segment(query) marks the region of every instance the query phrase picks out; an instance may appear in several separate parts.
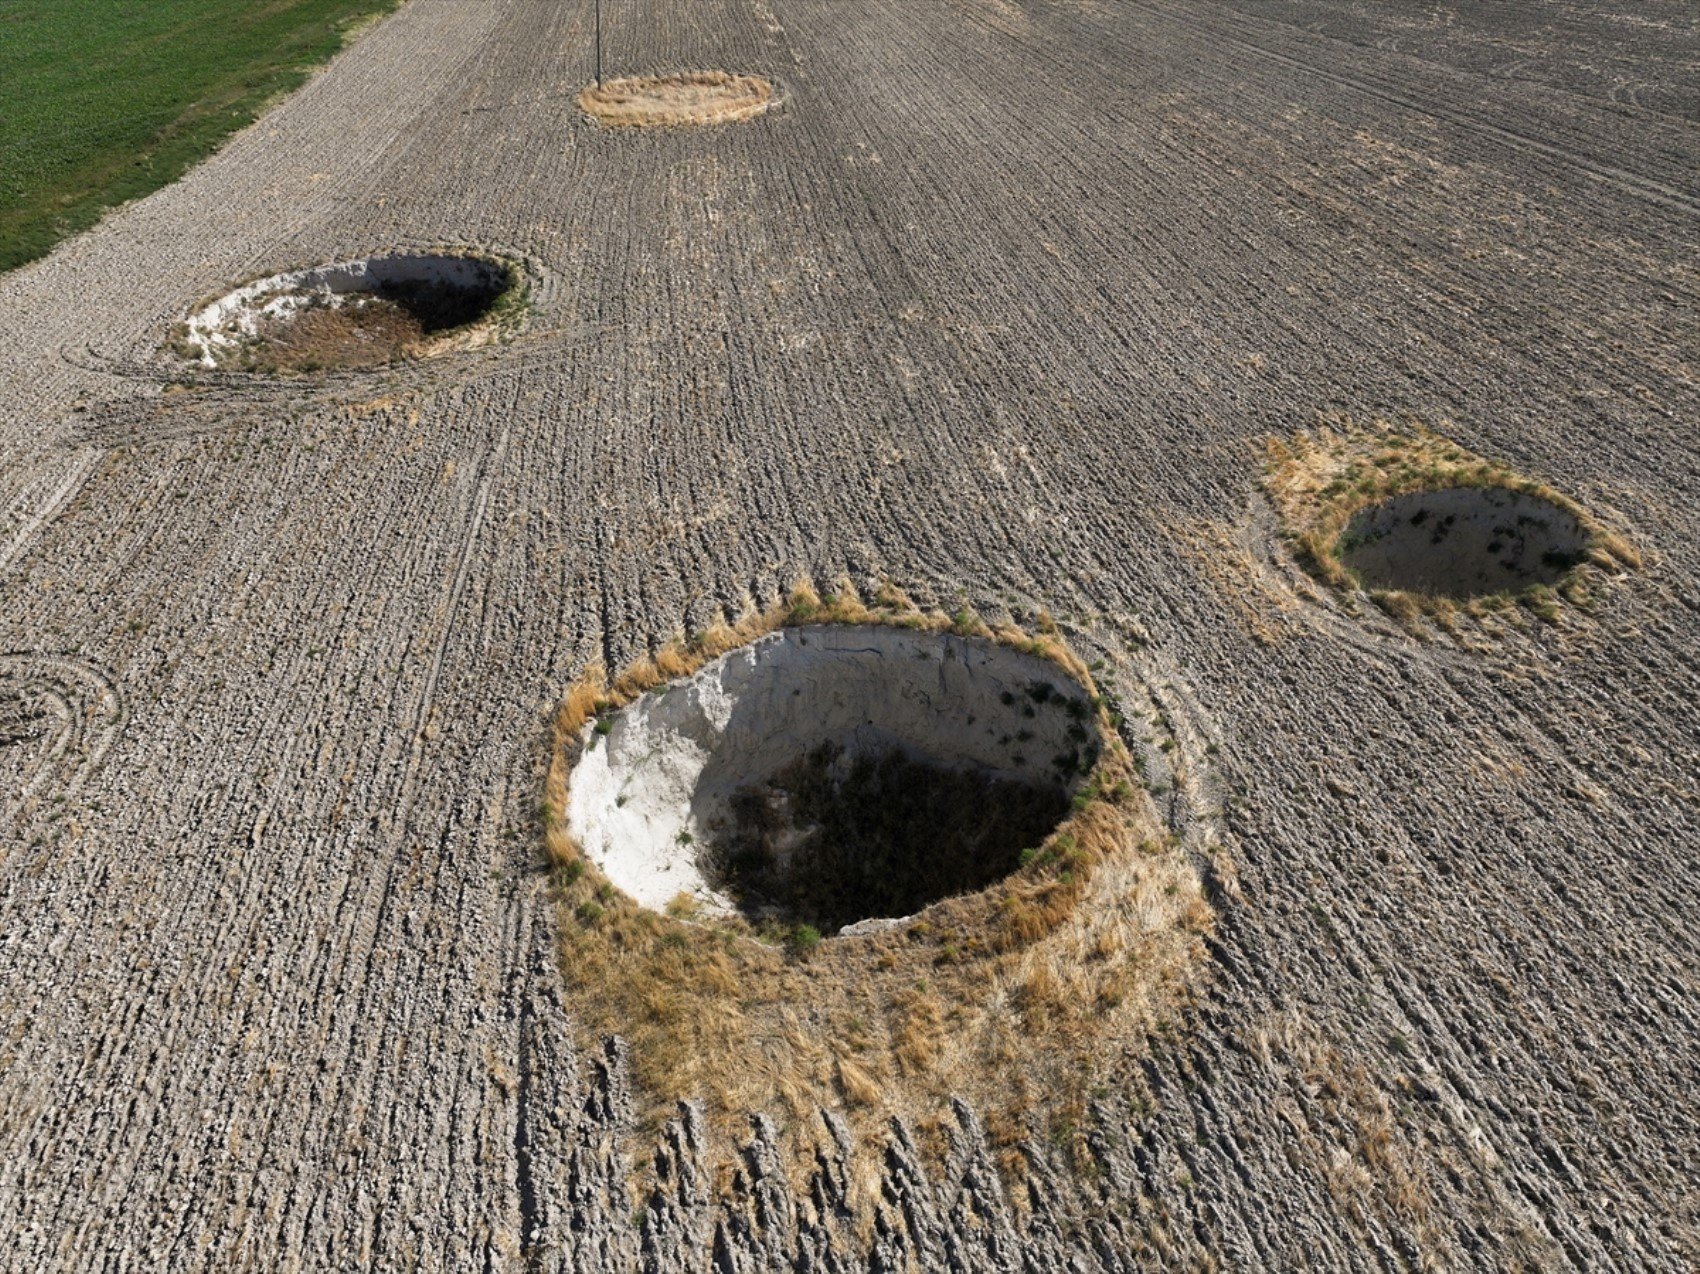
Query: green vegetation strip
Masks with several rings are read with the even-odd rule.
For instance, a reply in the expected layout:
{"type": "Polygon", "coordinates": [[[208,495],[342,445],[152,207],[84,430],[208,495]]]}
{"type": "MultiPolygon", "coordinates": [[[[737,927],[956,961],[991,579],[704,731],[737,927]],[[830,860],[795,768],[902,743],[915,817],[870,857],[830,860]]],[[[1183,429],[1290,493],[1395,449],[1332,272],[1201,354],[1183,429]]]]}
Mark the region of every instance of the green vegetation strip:
{"type": "Polygon", "coordinates": [[[9,270],[44,255],[61,239],[92,225],[105,209],[169,184],[228,135],[253,120],[269,101],[301,84],[312,67],[329,57],[363,21],[393,9],[399,0],[0,0],[0,270],[9,270]]]}

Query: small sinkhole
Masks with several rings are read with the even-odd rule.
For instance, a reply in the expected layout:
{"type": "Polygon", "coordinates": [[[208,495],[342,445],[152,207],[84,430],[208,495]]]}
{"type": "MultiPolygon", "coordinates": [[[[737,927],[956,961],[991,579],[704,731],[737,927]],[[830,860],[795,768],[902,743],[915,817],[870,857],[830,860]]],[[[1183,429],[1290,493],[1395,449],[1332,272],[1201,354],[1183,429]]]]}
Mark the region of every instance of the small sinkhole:
{"type": "Polygon", "coordinates": [[[568,784],[568,830],[610,881],[647,907],[662,909],[684,894],[699,910],[764,922],[811,925],[826,933],[877,928],[947,897],[983,889],[1017,868],[1068,814],[1072,795],[1096,764],[1102,746],[1092,699],[1057,663],[984,639],[878,625],[826,625],[782,629],[709,663],[695,675],[650,692],[586,730],[583,751],[568,784]]]}
{"type": "Polygon", "coordinates": [[[1587,557],[1589,535],[1576,516],[1548,500],[1501,486],[1448,488],[1393,496],[1356,512],[1335,545],[1339,560],[1367,588],[1463,599],[1522,591],[1530,586],[1556,584],[1587,557]]]}
{"type": "Polygon", "coordinates": [[[208,368],[277,373],[370,368],[441,352],[480,329],[518,285],[518,273],[510,264],[482,256],[447,253],[393,253],[277,274],[252,282],[197,310],[181,327],[174,344],[180,354],[208,368]]]}

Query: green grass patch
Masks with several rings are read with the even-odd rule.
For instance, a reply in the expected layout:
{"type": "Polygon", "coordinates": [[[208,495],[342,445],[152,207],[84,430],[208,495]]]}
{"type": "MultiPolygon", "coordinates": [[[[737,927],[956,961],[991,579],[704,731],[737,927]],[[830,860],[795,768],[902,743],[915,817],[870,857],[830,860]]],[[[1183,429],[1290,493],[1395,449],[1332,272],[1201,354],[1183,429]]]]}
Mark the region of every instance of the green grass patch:
{"type": "Polygon", "coordinates": [[[269,101],[299,85],[313,67],[340,49],[348,32],[364,20],[395,8],[399,0],[0,0],[0,270],[10,270],[46,254],[58,241],[93,224],[106,209],[170,184],[232,132],[251,122],[269,101]]]}

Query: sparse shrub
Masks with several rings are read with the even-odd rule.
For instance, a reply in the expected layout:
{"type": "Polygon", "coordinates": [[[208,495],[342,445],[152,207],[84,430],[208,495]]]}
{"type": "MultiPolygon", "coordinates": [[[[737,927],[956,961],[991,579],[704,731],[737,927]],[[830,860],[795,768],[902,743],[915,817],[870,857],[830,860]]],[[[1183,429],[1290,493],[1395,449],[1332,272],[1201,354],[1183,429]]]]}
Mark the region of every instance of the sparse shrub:
{"type": "Polygon", "coordinates": [[[807,923],[796,926],[791,935],[791,945],[796,952],[806,954],[818,947],[822,940],[822,935],[819,929],[807,923]]]}

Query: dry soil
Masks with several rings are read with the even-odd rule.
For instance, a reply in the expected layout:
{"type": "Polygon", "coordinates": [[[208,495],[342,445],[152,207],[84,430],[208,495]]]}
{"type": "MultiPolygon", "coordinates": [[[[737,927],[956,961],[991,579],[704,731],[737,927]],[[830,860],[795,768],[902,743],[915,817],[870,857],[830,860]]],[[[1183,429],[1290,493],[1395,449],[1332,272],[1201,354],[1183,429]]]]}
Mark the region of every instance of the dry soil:
{"type": "Polygon", "coordinates": [[[607,30],[610,67],[729,66],[783,82],[783,104],[736,128],[600,129],[576,103],[590,72],[587,2],[413,0],[196,171],[0,282],[0,745],[0,1169],[0,1269],[623,1269],[1692,1268],[1700,1261],[1700,1005],[1700,511],[1695,10],[1681,0],[1602,0],[1574,5],[1215,0],[726,0],[626,6],[607,30]],[[1218,916],[1204,992],[1097,1113],[1095,1172],[1073,1176],[1039,1143],[1020,1189],[1005,1190],[972,1110],[937,1170],[894,1128],[880,1192],[852,1190],[829,1138],[812,1184],[782,1174],[760,1121],[734,1180],[691,1115],[655,1144],[633,1134],[624,1045],[577,1049],[562,1011],[534,819],[554,702],[590,659],[618,667],[674,633],[773,599],[802,574],[891,579],[929,605],[1057,614],[1076,648],[1106,663],[1169,816],[1207,874],[1218,916]],[[1641,547],[1646,568],[1560,620],[1424,641],[1298,571],[1257,488],[1262,439],[1341,417],[1416,419],[1567,493],[1641,547]],[[532,314],[513,340],[427,362],[285,383],[184,372],[157,352],[195,301],[287,264],[448,243],[514,256],[530,271],[532,314]]]}

